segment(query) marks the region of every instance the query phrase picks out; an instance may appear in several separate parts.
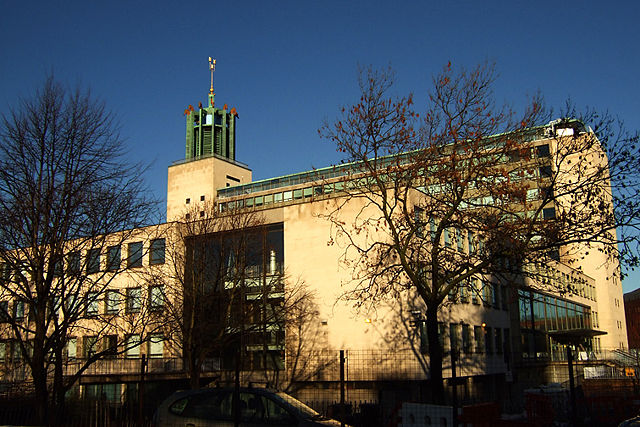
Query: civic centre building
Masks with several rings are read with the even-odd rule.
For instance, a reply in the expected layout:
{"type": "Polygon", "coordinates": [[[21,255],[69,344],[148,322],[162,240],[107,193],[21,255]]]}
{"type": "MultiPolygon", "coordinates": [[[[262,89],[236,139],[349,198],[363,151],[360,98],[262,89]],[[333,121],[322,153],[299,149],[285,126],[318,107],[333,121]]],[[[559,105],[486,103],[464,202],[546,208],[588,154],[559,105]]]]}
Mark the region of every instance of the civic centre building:
{"type": "MultiPolygon", "coordinates": [[[[256,299],[284,301],[294,285],[302,283],[314,300],[314,310],[308,321],[313,333],[308,349],[297,386],[292,388],[303,401],[335,399],[335,385],[339,380],[339,350],[344,350],[349,399],[378,401],[383,383],[398,382],[397,395],[428,377],[428,357],[419,305],[407,294],[399,301],[357,309],[342,297],[353,276],[341,261],[345,249],[336,244],[328,244],[332,237],[331,223],[325,218],[341,201],[349,165],[329,167],[253,182],[250,167],[236,160],[236,110],[216,107],[211,92],[208,106],[186,110],[186,157],[168,167],[166,223],[133,232],[128,241],[103,253],[82,255],[95,257],[95,270],[106,270],[122,254],[122,271],[113,283],[114,289],[86,306],[90,313],[142,312],[144,303],[160,321],[172,297],[162,281],[148,280],[149,275],[171,277],[170,271],[183,269],[168,252],[177,245],[174,229],[184,222],[207,221],[214,213],[251,212],[258,220],[248,225],[261,233],[254,284],[275,281],[267,296],[257,293],[256,299]],[[131,254],[139,254],[130,265],[131,254]]],[[[548,271],[546,284],[533,286],[525,278],[517,289],[504,283],[463,287],[440,310],[440,329],[445,355],[455,346],[459,349],[456,376],[465,380],[464,388],[469,395],[488,391],[505,395],[513,384],[529,385],[566,380],[566,339],[579,338],[578,360],[594,364],[606,350],[627,349],[626,328],[618,263],[608,261],[596,250],[575,264],[564,259],[527,267],[548,271]]],[[[187,377],[181,346],[170,339],[171,331],[155,328],[151,337],[144,325],[126,338],[113,338],[113,342],[142,341],[116,356],[95,362],[80,379],[82,394],[107,394],[110,398],[123,400],[139,381],[140,361],[144,353],[147,362],[145,381],[176,384],[187,377]]],[[[290,370],[292,361],[284,348],[293,333],[287,324],[261,328],[261,339],[247,339],[242,345],[246,360],[242,381],[261,381],[261,370],[290,370]],[[278,362],[265,363],[265,350],[270,359],[278,362]]],[[[567,121],[532,129],[530,143],[541,156],[552,156],[560,136],[589,131],[579,122],[567,121]]],[[[233,380],[233,354],[212,354],[201,368],[204,382],[233,380]]],[[[68,343],[69,366],[87,357],[108,338],[78,332],[68,343]]],[[[17,366],[9,335],[0,348],[7,366],[17,366]]],[[[346,218],[356,214],[363,206],[352,200],[340,213],[346,218]]],[[[17,368],[4,369],[1,381],[6,384],[19,379],[17,368]]],[[[444,361],[444,379],[452,377],[448,355],[444,361]]],[[[7,310],[21,310],[19,301],[6,301],[7,310]]],[[[458,250],[470,250],[463,241],[458,250]]],[[[304,342],[306,336],[298,334],[295,338],[304,342]]],[[[250,290],[244,300],[251,300],[250,290]]]]}

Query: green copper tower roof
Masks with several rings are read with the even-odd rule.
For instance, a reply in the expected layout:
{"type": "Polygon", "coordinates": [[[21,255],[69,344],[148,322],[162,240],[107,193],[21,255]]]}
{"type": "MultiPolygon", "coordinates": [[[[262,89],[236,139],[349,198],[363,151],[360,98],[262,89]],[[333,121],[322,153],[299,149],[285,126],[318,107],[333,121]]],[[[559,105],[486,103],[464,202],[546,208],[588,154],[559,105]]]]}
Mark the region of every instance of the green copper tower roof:
{"type": "Polygon", "coordinates": [[[209,57],[209,67],[211,74],[211,84],[208,99],[208,106],[204,108],[200,102],[197,110],[191,105],[185,110],[186,120],[186,134],[185,159],[192,159],[215,154],[231,160],[235,160],[235,125],[238,115],[235,108],[228,109],[227,104],[221,109],[215,107],[214,78],[216,60],[209,57]]]}

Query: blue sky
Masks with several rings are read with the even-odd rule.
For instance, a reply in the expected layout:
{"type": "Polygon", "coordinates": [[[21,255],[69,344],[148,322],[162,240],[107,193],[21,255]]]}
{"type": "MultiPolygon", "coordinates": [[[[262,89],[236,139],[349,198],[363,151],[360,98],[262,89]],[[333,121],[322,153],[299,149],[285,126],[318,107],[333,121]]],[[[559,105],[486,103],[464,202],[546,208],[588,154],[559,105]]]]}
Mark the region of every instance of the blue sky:
{"type": "MultiPolygon", "coordinates": [[[[216,57],[216,101],[238,109],[237,160],[249,165],[256,180],[332,165],[341,159],[331,144],[317,136],[323,120],[335,118],[340,106],[354,101],[357,95],[357,65],[391,66],[397,71],[397,93],[413,92],[418,101],[426,95],[432,76],[448,62],[469,67],[485,60],[495,61],[500,75],[496,85],[497,99],[521,107],[529,95],[541,90],[549,105],[560,106],[569,97],[579,106],[592,106],[618,114],[631,129],[640,129],[639,34],[640,2],[460,1],[278,1],[274,0],[174,2],[164,1],[32,1],[27,3],[6,0],[0,3],[0,112],[4,112],[21,96],[30,96],[50,70],[60,80],[72,86],[80,81],[119,115],[132,160],[153,161],[147,178],[157,198],[165,199],[167,165],[184,157],[185,106],[206,101],[209,84],[208,56],[216,57]]],[[[635,274],[624,282],[625,292],[640,287],[640,275],[635,274]]]]}

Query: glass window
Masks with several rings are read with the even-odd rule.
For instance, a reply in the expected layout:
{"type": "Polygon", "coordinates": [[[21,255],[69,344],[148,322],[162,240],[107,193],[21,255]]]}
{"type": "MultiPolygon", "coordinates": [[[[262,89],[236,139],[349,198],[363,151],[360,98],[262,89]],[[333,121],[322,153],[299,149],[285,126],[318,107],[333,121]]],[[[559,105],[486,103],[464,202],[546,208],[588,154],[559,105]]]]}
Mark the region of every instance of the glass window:
{"type": "Polygon", "coordinates": [[[100,271],[100,249],[91,249],[87,252],[86,269],[88,274],[96,273],[100,271]]]}
{"type": "Polygon", "coordinates": [[[140,357],[141,340],[139,334],[132,334],[127,336],[125,346],[126,344],[126,357],[131,358],[135,358],[140,357]]]}
{"type": "Polygon", "coordinates": [[[471,353],[472,349],[471,332],[471,325],[466,324],[462,324],[462,343],[463,351],[466,353],[471,353]]]}
{"type": "Polygon", "coordinates": [[[274,194],[274,203],[279,203],[283,201],[283,193],[279,192],[274,194]]]}
{"type": "Polygon", "coordinates": [[[552,171],[551,166],[547,165],[548,166],[541,166],[539,169],[539,171],[540,177],[544,178],[547,177],[551,177],[552,175],[552,171]]]}
{"type": "Polygon", "coordinates": [[[492,354],[493,352],[493,346],[494,340],[493,331],[491,327],[488,326],[484,328],[483,329],[485,345],[485,349],[487,354],[492,354]]]}
{"type": "Polygon", "coordinates": [[[9,301],[4,300],[6,301],[0,301],[0,321],[4,322],[8,320],[9,318],[9,301]]]}
{"type": "Polygon", "coordinates": [[[479,304],[480,294],[480,283],[478,279],[476,278],[472,278],[471,281],[471,290],[472,296],[471,294],[472,303],[475,304],[479,304]]]}
{"type": "Polygon", "coordinates": [[[14,306],[14,317],[16,321],[19,321],[24,319],[25,315],[25,305],[24,301],[18,300],[16,300],[14,306]]]}
{"type": "Polygon", "coordinates": [[[84,356],[85,358],[89,358],[96,354],[98,345],[97,346],[98,341],[98,337],[96,336],[85,336],[84,339],[83,350],[84,356]]]}
{"type": "Polygon", "coordinates": [[[85,300],[86,314],[88,316],[97,316],[99,308],[98,307],[98,292],[87,292],[85,296],[85,300]]]}
{"type": "Polygon", "coordinates": [[[264,196],[264,204],[267,205],[272,204],[273,202],[273,194],[269,194],[264,196]]]}
{"type": "Polygon", "coordinates": [[[136,313],[140,311],[141,305],[141,290],[138,286],[137,288],[128,288],[126,292],[126,308],[128,313],[136,313]]]}
{"type": "Polygon", "coordinates": [[[495,349],[496,353],[501,354],[503,351],[503,346],[502,329],[498,328],[494,328],[495,340],[495,349]]]}
{"type": "Polygon", "coordinates": [[[291,191],[285,191],[284,194],[284,201],[291,201],[293,198],[293,192],[291,191]]]}
{"type": "Polygon", "coordinates": [[[121,248],[118,244],[117,246],[109,246],[107,253],[107,271],[115,271],[120,268],[121,258],[121,248]]]}
{"type": "Polygon", "coordinates": [[[77,339],[75,338],[69,338],[66,345],[66,350],[67,358],[70,359],[75,359],[77,354],[77,339]]]}
{"type": "Polygon", "coordinates": [[[113,358],[117,353],[117,347],[118,343],[117,336],[115,335],[106,335],[104,338],[104,348],[109,358],[113,358]]]}
{"type": "Polygon", "coordinates": [[[459,290],[459,295],[461,304],[462,303],[467,303],[469,302],[468,293],[468,288],[469,284],[468,281],[460,285],[459,290]]]}
{"type": "Polygon", "coordinates": [[[449,330],[450,338],[450,345],[452,350],[456,351],[460,350],[460,343],[461,345],[460,337],[460,333],[461,325],[453,323],[451,323],[450,326],[449,330]]]}
{"type": "Polygon", "coordinates": [[[484,350],[485,345],[484,342],[484,332],[482,326],[474,326],[475,353],[482,353],[484,350]]]}
{"type": "Polygon", "coordinates": [[[72,252],[68,254],[68,273],[74,275],[72,274],[76,274],[80,273],[81,269],[81,257],[80,252],[75,251],[77,252],[72,252]]]}
{"type": "Polygon", "coordinates": [[[154,358],[159,358],[163,356],[164,342],[164,338],[162,334],[154,334],[150,336],[149,345],[149,357],[154,358]]]}
{"type": "Polygon", "coordinates": [[[164,303],[164,297],[163,286],[157,285],[149,287],[149,292],[150,310],[155,311],[162,310],[164,303]]]}
{"type": "Polygon", "coordinates": [[[258,196],[256,197],[255,198],[255,206],[262,206],[263,204],[264,197],[262,196],[258,196]]]}
{"type": "Polygon", "coordinates": [[[127,265],[128,268],[137,267],[142,267],[142,258],[143,242],[133,242],[128,244],[127,265]]]}
{"type": "Polygon", "coordinates": [[[111,290],[106,292],[105,301],[105,309],[106,313],[111,314],[117,313],[118,311],[119,302],[120,296],[118,292],[119,291],[111,290]]]}
{"type": "Polygon", "coordinates": [[[303,197],[306,198],[311,197],[313,193],[313,191],[311,187],[308,187],[303,189],[303,197]]]}
{"type": "Polygon", "coordinates": [[[548,157],[550,156],[550,152],[549,145],[547,144],[543,145],[541,145],[536,147],[537,157],[548,157]]]}
{"type": "Polygon", "coordinates": [[[553,207],[549,208],[544,208],[543,211],[543,219],[547,220],[549,219],[553,219],[556,217],[555,208],[553,207]]]}
{"type": "Polygon", "coordinates": [[[149,259],[151,265],[161,264],[165,264],[165,240],[165,238],[157,239],[151,240],[150,247],[150,261],[149,259]]]}
{"type": "Polygon", "coordinates": [[[294,190],[294,199],[301,199],[302,197],[302,189],[296,189],[298,190],[294,190]]]}

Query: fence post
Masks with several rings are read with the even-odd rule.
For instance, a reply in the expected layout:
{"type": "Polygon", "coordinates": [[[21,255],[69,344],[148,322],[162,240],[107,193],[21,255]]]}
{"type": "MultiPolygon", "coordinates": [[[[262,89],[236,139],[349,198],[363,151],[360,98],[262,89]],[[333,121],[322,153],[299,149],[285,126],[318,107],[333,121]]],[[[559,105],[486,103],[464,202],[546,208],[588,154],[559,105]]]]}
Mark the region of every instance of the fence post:
{"type": "Polygon", "coordinates": [[[345,423],[344,422],[346,416],[345,405],[345,363],[344,350],[340,350],[340,419],[341,427],[344,427],[345,423]]]}
{"type": "Polygon", "coordinates": [[[456,350],[452,347],[450,355],[451,359],[451,363],[452,377],[451,376],[452,384],[452,427],[458,427],[458,413],[457,390],[456,365],[456,350]]]}
{"type": "Polygon", "coordinates": [[[571,415],[573,426],[578,426],[577,421],[576,394],[574,380],[573,360],[573,356],[571,346],[567,344],[567,354],[569,377],[570,394],[571,408],[571,415]]]}
{"type": "Polygon", "coordinates": [[[142,353],[141,357],[140,372],[140,379],[138,389],[138,405],[139,403],[138,412],[138,425],[143,427],[144,423],[144,383],[146,367],[147,362],[146,359],[146,355],[142,353]]]}

